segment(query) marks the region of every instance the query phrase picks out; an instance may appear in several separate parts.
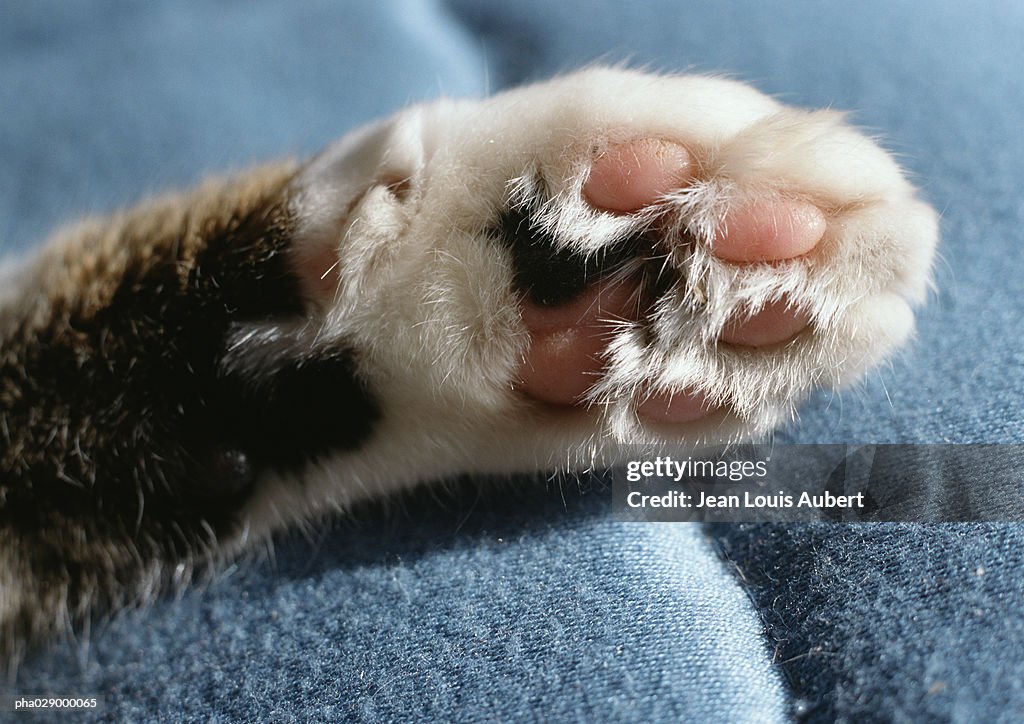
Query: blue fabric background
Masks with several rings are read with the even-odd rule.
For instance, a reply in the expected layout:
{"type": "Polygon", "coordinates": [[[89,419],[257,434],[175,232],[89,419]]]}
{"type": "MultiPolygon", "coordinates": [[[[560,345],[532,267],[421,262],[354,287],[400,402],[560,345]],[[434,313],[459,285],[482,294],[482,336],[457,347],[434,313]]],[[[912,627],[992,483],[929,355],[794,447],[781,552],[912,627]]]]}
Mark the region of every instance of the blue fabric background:
{"type": "MultiPolygon", "coordinates": [[[[551,490],[524,482],[517,492],[469,486],[437,503],[427,494],[401,501],[398,512],[371,509],[308,540],[287,537],[276,546],[276,560],[242,564],[211,585],[94,631],[87,649],[58,648],[31,658],[10,691],[103,694],[108,718],[318,719],[497,718],[535,713],[557,719],[776,720],[799,716],[814,719],[1018,719],[1024,712],[1024,544],[1019,526],[654,526],[615,524],[601,488],[551,490]]],[[[413,101],[440,95],[476,95],[597,60],[625,61],[658,69],[727,72],[795,104],[844,108],[900,155],[945,219],[936,292],[920,318],[918,339],[906,353],[854,391],[814,398],[782,440],[854,442],[1020,442],[1024,436],[1022,220],[1024,83],[1024,5],[1007,0],[976,9],[952,2],[768,3],[483,1],[301,2],[18,3],[0,2],[0,252],[28,248],[54,225],[84,212],[108,210],[214,170],[285,154],[306,155],[352,126],[413,101]]]]}

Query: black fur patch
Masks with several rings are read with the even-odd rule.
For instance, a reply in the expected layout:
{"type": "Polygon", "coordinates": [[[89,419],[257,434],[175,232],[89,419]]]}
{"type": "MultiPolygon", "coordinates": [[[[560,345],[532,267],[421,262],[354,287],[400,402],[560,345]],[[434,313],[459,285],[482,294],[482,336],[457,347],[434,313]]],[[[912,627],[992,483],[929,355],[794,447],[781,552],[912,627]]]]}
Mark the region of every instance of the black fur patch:
{"type": "Polygon", "coordinates": [[[527,211],[510,210],[501,215],[494,233],[512,253],[515,287],[538,306],[553,307],[570,302],[592,284],[622,268],[625,264],[651,248],[651,244],[642,236],[628,238],[588,256],[559,246],[553,237],[535,224],[527,211]]]}
{"type": "Polygon", "coordinates": [[[369,437],[381,411],[357,376],[351,351],[339,350],[328,357],[294,361],[264,379],[232,379],[223,385],[224,399],[217,404],[224,413],[233,448],[243,451],[257,468],[272,468],[279,471],[297,468],[309,460],[335,450],[353,449],[369,437]]]}

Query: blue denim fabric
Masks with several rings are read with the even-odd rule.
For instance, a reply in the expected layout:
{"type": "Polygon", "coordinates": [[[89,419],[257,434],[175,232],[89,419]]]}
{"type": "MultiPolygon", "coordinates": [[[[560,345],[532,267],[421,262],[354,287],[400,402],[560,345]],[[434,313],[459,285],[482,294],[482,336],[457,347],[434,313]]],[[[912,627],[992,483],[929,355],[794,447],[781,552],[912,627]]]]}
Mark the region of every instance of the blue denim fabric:
{"type": "Polygon", "coordinates": [[[0,7],[0,244],[13,249],[31,243],[56,225],[87,212],[113,210],[152,193],[194,182],[207,172],[218,172],[288,155],[307,156],[352,127],[390,113],[408,103],[441,95],[480,95],[484,90],[484,71],[473,40],[428,3],[407,1],[391,10],[365,3],[313,0],[285,5],[265,1],[208,3],[159,0],[139,6],[114,0],[84,3],[45,0],[29,3],[7,0],[0,7]]]}
{"type": "Polygon", "coordinates": [[[480,492],[476,484],[463,486],[457,494],[424,493],[405,500],[397,514],[364,509],[312,542],[298,538],[280,541],[270,562],[241,564],[204,591],[116,621],[95,635],[84,666],[68,648],[30,662],[24,673],[25,688],[101,693],[107,697],[106,718],[134,721],[155,717],[233,720],[507,720],[614,720],[784,721],[787,703],[776,671],[770,666],[760,624],[744,594],[697,525],[630,525],[612,521],[605,491],[556,488],[524,479],[514,486],[480,492]]]}
{"type": "MultiPolygon", "coordinates": [[[[242,563],[216,584],[95,631],[84,654],[61,648],[31,658],[13,690],[104,694],[109,717],[143,720],[185,711],[189,718],[491,718],[535,715],[561,719],[780,719],[786,710],[813,719],[1018,719],[1023,711],[1024,559],[1020,526],[722,526],[711,529],[712,547],[695,526],[616,525],[599,491],[580,496],[569,486],[564,496],[484,492],[437,506],[426,496],[411,496],[394,516],[369,511],[361,524],[279,543],[275,564],[242,563]]],[[[854,109],[853,120],[877,132],[899,153],[944,217],[937,291],[920,318],[918,339],[907,352],[852,393],[817,395],[780,439],[809,442],[1020,442],[1024,436],[1024,344],[1022,252],[1024,157],[1018,122],[1024,115],[1024,6],[1007,0],[978,8],[952,2],[766,3],[750,0],[651,3],[454,0],[392,3],[179,3],[3,3],[0,14],[0,249],[17,250],[62,220],[89,210],[107,210],[215,169],[287,153],[306,154],[353,125],[419,98],[480,93],[603,58],[668,70],[725,71],[793,103],[854,109]]]]}
{"type": "Polygon", "coordinates": [[[1021,572],[1024,527],[1017,525],[965,524],[929,525],[866,524],[848,526],[823,524],[798,526],[736,525],[714,527],[724,555],[739,567],[761,613],[776,660],[796,698],[794,708],[813,721],[1020,721],[1024,713],[1024,619],[1019,604],[1024,598],[1024,576],[1021,572]]]}

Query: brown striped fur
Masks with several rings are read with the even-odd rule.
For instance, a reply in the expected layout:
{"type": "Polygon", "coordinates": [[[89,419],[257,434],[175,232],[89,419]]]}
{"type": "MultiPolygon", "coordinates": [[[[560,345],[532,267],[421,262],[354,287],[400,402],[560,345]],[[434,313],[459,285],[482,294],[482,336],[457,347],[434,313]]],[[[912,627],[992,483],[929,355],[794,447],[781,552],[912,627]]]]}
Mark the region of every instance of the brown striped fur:
{"type": "MultiPolygon", "coordinates": [[[[172,381],[197,386],[181,394],[208,395],[206,375],[214,374],[216,348],[233,319],[300,313],[302,307],[295,295],[271,299],[277,288],[266,278],[286,272],[284,253],[290,230],[286,191],[297,165],[286,163],[260,168],[234,178],[212,180],[187,193],[167,195],[104,219],[89,219],[59,232],[20,279],[24,293],[0,314],[0,655],[16,654],[28,641],[43,638],[86,618],[92,607],[110,608],[144,602],[166,585],[190,579],[196,552],[211,550],[220,532],[231,525],[230,510],[221,510],[219,495],[193,497],[186,477],[201,475],[202,453],[168,437],[196,423],[186,413],[181,420],[146,419],[177,415],[179,390],[144,392],[150,376],[202,366],[172,381]],[[191,340],[178,337],[175,320],[202,330],[191,338],[208,349],[180,349],[191,340]]],[[[216,403],[204,398],[200,403],[221,424],[216,403]]]]}

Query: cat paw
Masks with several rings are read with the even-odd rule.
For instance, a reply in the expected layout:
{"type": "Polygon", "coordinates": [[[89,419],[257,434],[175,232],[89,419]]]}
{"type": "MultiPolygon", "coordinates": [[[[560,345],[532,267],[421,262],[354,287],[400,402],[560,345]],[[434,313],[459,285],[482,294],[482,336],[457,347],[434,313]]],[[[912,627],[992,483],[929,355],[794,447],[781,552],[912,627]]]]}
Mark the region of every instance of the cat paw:
{"type": "Polygon", "coordinates": [[[938,231],[936,213],[921,201],[889,155],[833,112],[790,109],[740,83],[715,78],[655,76],[620,70],[594,69],[477,102],[447,101],[412,109],[345,139],[306,168],[297,184],[292,208],[299,225],[292,260],[318,318],[312,345],[325,350],[338,341],[357,351],[358,370],[380,405],[387,450],[420,450],[427,476],[449,469],[492,471],[538,467],[574,459],[565,449],[593,450],[650,441],[717,442],[760,436],[789,419],[812,390],[856,381],[910,336],[914,308],[925,296],[938,231]]]}

